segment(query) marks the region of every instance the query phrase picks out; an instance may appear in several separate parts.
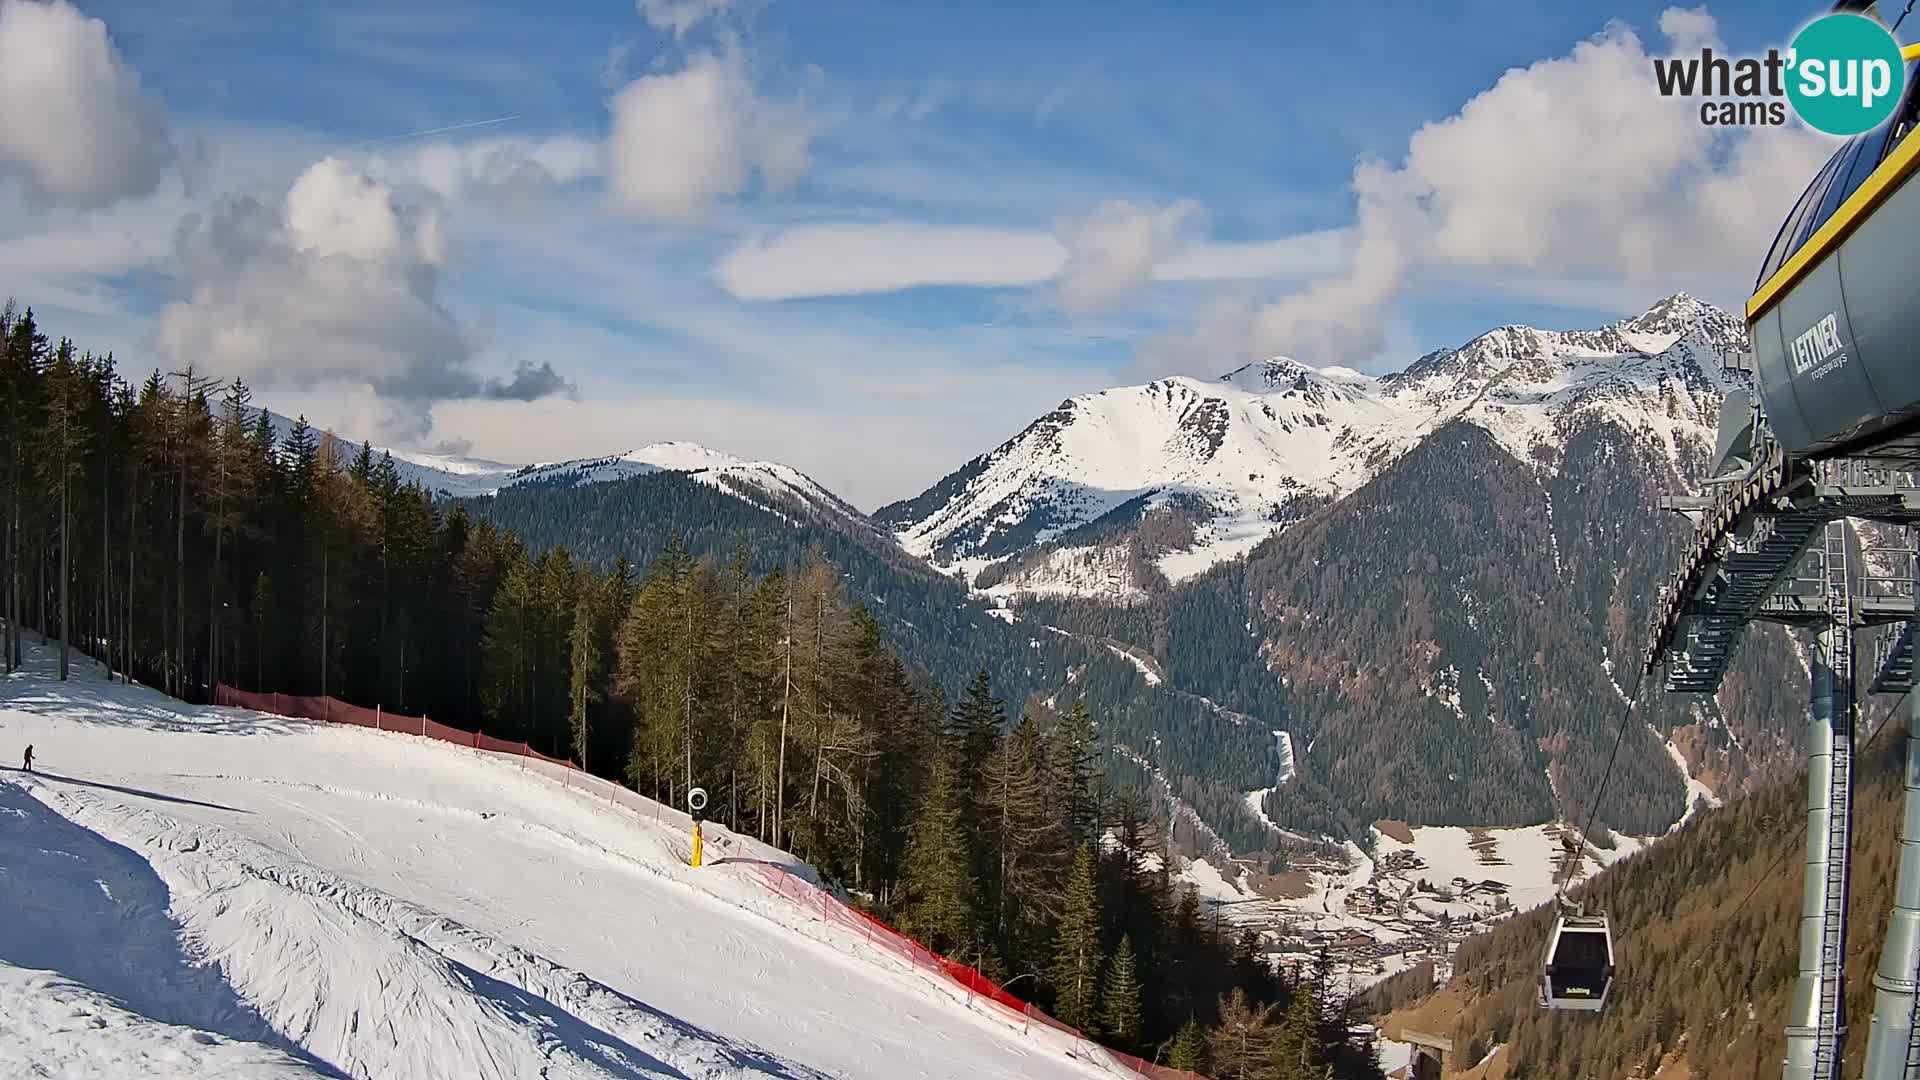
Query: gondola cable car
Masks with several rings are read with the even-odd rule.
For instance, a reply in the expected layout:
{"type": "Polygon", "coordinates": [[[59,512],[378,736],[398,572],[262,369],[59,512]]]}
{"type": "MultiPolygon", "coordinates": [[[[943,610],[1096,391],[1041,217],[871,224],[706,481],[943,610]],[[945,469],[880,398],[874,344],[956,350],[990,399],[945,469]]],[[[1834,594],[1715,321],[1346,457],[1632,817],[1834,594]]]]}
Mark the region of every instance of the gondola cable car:
{"type": "Polygon", "coordinates": [[[1582,855],[1580,843],[1570,831],[1562,833],[1561,841],[1565,855],[1564,882],[1555,895],[1556,914],[1546,942],[1538,983],[1537,1004],[1546,1010],[1603,1011],[1614,980],[1615,962],[1609,917],[1603,912],[1588,914],[1583,903],[1568,902],[1564,897],[1564,885],[1570,883],[1582,855]]]}

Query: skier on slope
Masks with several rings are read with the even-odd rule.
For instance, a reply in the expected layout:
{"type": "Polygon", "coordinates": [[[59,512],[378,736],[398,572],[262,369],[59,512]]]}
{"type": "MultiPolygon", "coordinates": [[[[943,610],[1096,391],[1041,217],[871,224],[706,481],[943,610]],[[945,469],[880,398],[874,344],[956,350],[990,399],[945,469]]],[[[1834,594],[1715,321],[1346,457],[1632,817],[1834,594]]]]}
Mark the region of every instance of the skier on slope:
{"type": "Polygon", "coordinates": [[[29,772],[33,772],[33,747],[30,743],[25,749],[23,763],[23,770],[29,772]]]}

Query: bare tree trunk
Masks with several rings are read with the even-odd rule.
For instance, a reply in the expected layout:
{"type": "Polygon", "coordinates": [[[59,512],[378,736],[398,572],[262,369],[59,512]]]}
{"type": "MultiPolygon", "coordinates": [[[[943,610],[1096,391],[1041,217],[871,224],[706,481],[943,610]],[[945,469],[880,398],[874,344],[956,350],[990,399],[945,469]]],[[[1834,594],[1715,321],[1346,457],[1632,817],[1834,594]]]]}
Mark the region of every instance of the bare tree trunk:
{"type": "Polygon", "coordinates": [[[329,623],[328,615],[330,595],[329,579],[330,563],[330,551],[323,534],[323,565],[321,647],[320,663],[321,667],[321,688],[323,697],[328,695],[329,623]]]}
{"type": "Polygon", "coordinates": [[[786,607],[785,662],[784,686],[781,704],[781,721],[776,774],[775,811],[773,845],[777,848],[784,848],[784,780],[792,688],[793,615],[792,598],[792,585],[789,581],[786,607]]]}
{"type": "MultiPolygon", "coordinates": [[[[175,697],[185,698],[187,671],[185,624],[184,536],[186,483],[184,429],[181,433],[181,442],[176,445],[178,468],[176,472],[176,554],[175,639],[178,650],[175,697]]],[[[184,400],[180,405],[183,429],[186,404],[184,400]]]]}
{"type": "Polygon", "coordinates": [[[135,596],[135,557],[139,546],[137,540],[137,510],[139,501],[134,476],[130,471],[128,488],[129,530],[127,550],[127,575],[125,585],[126,617],[121,628],[122,640],[123,682],[130,685],[132,668],[133,615],[135,596]]]}
{"type": "Polygon", "coordinates": [[[59,678],[65,682],[69,677],[71,629],[70,616],[71,612],[69,591],[71,531],[70,527],[69,502],[70,484],[67,471],[68,465],[64,448],[61,462],[60,521],[59,615],[60,627],[59,678]]]}
{"type": "Polygon", "coordinates": [[[108,668],[109,683],[112,679],[112,650],[113,636],[111,622],[112,595],[111,590],[110,519],[110,490],[111,458],[103,452],[102,463],[102,485],[101,582],[97,612],[98,624],[97,636],[100,642],[101,658],[108,668]]]}

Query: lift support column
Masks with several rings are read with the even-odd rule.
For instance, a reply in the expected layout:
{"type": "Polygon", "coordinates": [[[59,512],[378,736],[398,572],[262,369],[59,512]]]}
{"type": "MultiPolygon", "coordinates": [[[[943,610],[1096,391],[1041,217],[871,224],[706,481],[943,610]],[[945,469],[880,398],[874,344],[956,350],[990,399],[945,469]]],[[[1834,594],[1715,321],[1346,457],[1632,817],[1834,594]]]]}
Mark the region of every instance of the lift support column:
{"type": "Polygon", "coordinates": [[[1852,618],[1844,520],[1827,523],[1822,571],[1828,619],[1816,635],[1810,661],[1812,685],[1809,706],[1806,852],[1798,976],[1790,1006],[1784,1080],[1836,1080],[1840,1071],[1840,1048],[1845,1035],[1844,964],[1849,877],[1855,701],[1852,618]]]}
{"type": "Polygon", "coordinates": [[[1916,979],[1920,977],[1920,695],[1909,691],[1903,801],[1893,908],[1878,969],[1874,975],[1875,1003],[1868,1039],[1864,1077],[1920,1080],[1920,1024],[1916,1024],[1916,979]]]}

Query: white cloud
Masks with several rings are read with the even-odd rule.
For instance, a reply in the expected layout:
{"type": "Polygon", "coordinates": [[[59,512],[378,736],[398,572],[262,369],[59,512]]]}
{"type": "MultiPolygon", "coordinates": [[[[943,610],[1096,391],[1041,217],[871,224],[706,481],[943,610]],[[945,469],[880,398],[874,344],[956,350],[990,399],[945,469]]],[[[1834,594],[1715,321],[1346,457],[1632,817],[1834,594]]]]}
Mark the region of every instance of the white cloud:
{"type": "Polygon", "coordinates": [[[1694,9],[1670,8],[1662,12],[1659,22],[1661,33],[1666,37],[1673,52],[1677,54],[1695,52],[1706,47],[1716,47],[1721,44],[1717,30],[1717,20],[1702,6],[1694,9]]]}
{"type": "MultiPolygon", "coordinates": [[[[726,255],[714,270],[717,283],[736,299],[775,300],[888,292],[926,286],[1031,287],[1061,280],[1069,271],[1071,252],[1058,235],[1038,230],[903,223],[837,223],[796,226],[746,240],[726,255]]],[[[1330,230],[1253,243],[1195,243],[1170,253],[1160,253],[1148,269],[1151,280],[1176,282],[1291,279],[1332,272],[1347,264],[1351,239],[1346,230],[1330,230]]]]}
{"type": "Polygon", "coordinates": [[[65,0],[0,0],[0,175],[15,174],[41,202],[80,207],[96,207],[152,193],[177,152],[160,108],[142,93],[139,74],[123,61],[100,19],[88,17],[65,0]]]}
{"type": "Polygon", "coordinates": [[[650,26],[657,30],[670,32],[679,40],[701,23],[710,18],[718,18],[731,7],[731,0],[638,0],[638,10],[650,26]]]}
{"type": "Polygon", "coordinates": [[[188,298],[165,306],[153,334],[159,350],[173,364],[191,363],[218,377],[241,376],[262,386],[325,387],[379,402],[384,411],[373,433],[386,438],[412,439],[426,433],[435,401],[477,397],[531,400],[567,389],[551,365],[522,365],[510,380],[484,379],[472,370],[480,336],[457,321],[438,298],[440,273],[448,257],[445,210],[437,203],[403,203],[389,185],[334,157],[308,167],[277,199],[230,194],[206,213],[191,215],[180,224],[175,257],[190,287],[188,298]]]}
{"type": "Polygon", "coordinates": [[[377,175],[420,186],[447,200],[474,193],[521,209],[533,205],[553,189],[566,187],[602,173],[603,146],[576,136],[563,135],[544,139],[492,138],[458,142],[434,142],[400,155],[381,155],[369,162],[369,169],[377,175]]]}
{"type": "Polygon", "coordinates": [[[643,76],[616,93],[610,103],[612,130],[606,152],[607,186],[617,205],[639,215],[683,222],[699,220],[716,199],[743,193],[756,171],[766,191],[781,191],[809,168],[813,122],[800,104],[776,102],[760,96],[751,84],[738,53],[695,55],[680,71],[643,76]]]}
{"type": "Polygon", "coordinates": [[[1063,308],[1074,314],[1095,311],[1140,288],[1150,279],[1156,266],[1188,241],[1190,226],[1202,216],[1200,205],[1186,199],[1161,208],[1142,207],[1125,200],[1110,200],[1100,204],[1086,217],[1061,223],[1057,232],[1068,256],[1055,279],[1063,308]]]}
{"type": "MultiPolygon", "coordinates": [[[[1562,56],[1512,70],[1446,120],[1427,124],[1413,135],[1401,165],[1365,160],[1353,173],[1357,205],[1351,266],[1269,304],[1222,301],[1205,312],[1193,333],[1156,338],[1143,347],[1143,365],[1158,369],[1214,371],[1246,357],[1283,352],[1313,363],[1364,362],[1381,350],[1390,307],[1415,268],[1614,279],[1658,288],[1682,285],[1703,293],[1751,275],[1780,218],[1834,144],[1798,126],[1735,134],[1701,124],[1694,106],[1659,96],[1653,84],[1650,55],[1629,28],[1615,25],[1562,56]]],[[[1673,10],[1662,17],[1675,45],[1698,45],[1715,30],[1705,13],[1673,10]]]]}
{"type": "Polygon", "coordinates": [[[1065,249],[1045,232],[960,226],[873,223],[804,225],[747,241],[728,254],[715,269],[719,285],[737,299],[766,300],[863,294],[933,285],[1024,286],[1044,282],[1058,273],[1066,261],[1065,249]]]}

